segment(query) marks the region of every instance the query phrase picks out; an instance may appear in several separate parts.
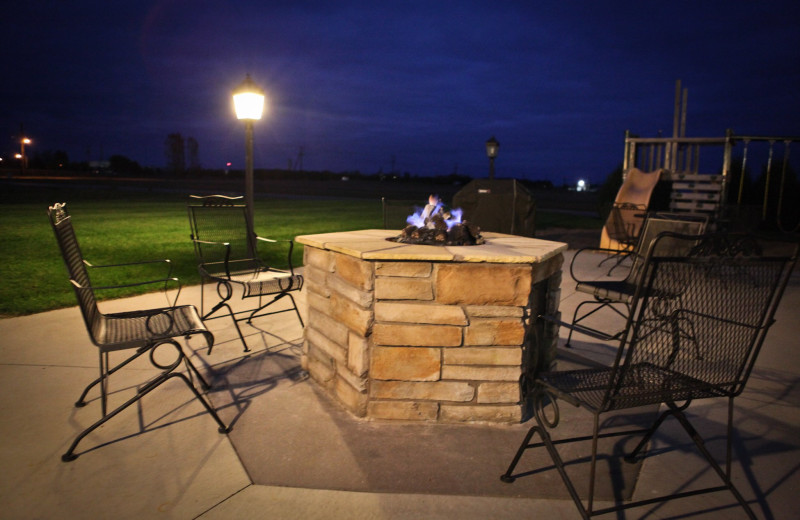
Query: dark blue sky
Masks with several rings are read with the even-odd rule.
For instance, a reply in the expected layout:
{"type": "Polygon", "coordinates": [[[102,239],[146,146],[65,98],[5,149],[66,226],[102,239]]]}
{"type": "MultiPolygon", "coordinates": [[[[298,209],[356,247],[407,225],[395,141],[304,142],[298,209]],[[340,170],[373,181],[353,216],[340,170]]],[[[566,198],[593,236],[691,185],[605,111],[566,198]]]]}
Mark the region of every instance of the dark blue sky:
{"type": "Polygon", "coordinates": [[[483,143],[493,134],[501,143],[496,175],[563,181],[586,177],[598,183],[621,162],[625,129],[647,136],[671,132],[676,78],[689,90],[687,136],[722,136],[728,127],[739,134],[800,136],[800,3],[796,1],[496,1],[250,1],[142,0],[61,2],[30,0],[5,6],[0,24],[1,101],[2,155],[14,154],[20,122],[38,150],[66,150],[72,160],[99,160],[120,153],[148,166],[164,166],[166,135],[176,132],[196,138],[203,167],[244,166],[244,130],[233,114],[230,94],[248,72],[268,93],[268,113],[255,127],[255,167],[285,167],[304,147],[303,169],[356,170],[366,173],[392,169],[421,175],[459,173],[481,177],[489,171],[483,143]]]}

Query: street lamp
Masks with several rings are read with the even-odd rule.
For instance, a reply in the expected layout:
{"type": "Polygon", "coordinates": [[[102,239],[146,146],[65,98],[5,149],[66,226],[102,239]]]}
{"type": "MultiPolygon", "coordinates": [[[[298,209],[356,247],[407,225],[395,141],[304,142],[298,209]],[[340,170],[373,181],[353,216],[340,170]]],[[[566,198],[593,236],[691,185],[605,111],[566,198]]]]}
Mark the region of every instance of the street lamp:
{"type": "Polygon", "coordinates": [[[26,137],[22,137],[20,141],[21,149],[19,156],[21,160],[21,166],[22,174],[24,175],[26,167],[27,162],[25,152],[25,144],[31,144],[31,140],[26,137]]]}
{"type": "Polygon", "coordinates": [[[265,92],[253,82],[248,73],[245,79],[233,92],[233,99],[235,111],[238,119],[245,121],[245,141],[246,151],[245,174],[245,201],[249,232],[254,233],[254,219],[253,207],[254,203],[253,168],[253,121],[261,119],[264,108],[265,100],[265,92]]]}
{"type": "Polygon", "coordinates": [[[489,158],[490,162],[490,166],[489,179],[494,179],[494,160],[497,156],[500,144],[493,135],[489,140],[486,141],[486,153],[489,158]]]}

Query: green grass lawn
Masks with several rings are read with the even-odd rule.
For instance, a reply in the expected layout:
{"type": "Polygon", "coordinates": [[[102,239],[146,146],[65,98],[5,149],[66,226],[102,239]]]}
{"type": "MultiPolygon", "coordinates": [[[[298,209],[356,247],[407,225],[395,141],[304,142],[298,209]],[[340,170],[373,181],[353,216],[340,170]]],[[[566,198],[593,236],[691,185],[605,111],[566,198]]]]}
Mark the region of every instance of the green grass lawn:
{"type": "MultiPolygon", "coordinates": [[[[7,191],[0,200],[0,260],[4,280],[0,287],[0,316],[16,316],[76,305],[75,297],[67,282],[66,273],[46,212],[49,204],[66,201],[85,258],[93,264],[114,264],[144,260],[169,258],[174,266],[173,275],[179,277],[183,286],[199,283],[186,210],[186,199],[183,195],[153,194],[142,192],[116,192],[43,188],[34,193],[7,191]]],[[[258,199],[255,204],[255,227],[259,235],[279,239],[289,239],[299,235],[382,227],[381,203],[378,199],[332,200],[279,199],[258,199]]],[[[129,268],[92,270],[93,285],[111,285],[161,277],[166,273],[160,265],[146,268],[129,268]]],[[[558,227],[599,227],[599,220],[540,211],[537,215],[537,228],[558,227]]],[[[158,288],[148,287],[104,291],[97,296],[104,299],[131,295],[158,288]]],[[[302,245],[296,244],[293,257],[295,266],[302,266],[302,245]]],[[[267,259],[279,266],[284,252],[267,259]]]]}

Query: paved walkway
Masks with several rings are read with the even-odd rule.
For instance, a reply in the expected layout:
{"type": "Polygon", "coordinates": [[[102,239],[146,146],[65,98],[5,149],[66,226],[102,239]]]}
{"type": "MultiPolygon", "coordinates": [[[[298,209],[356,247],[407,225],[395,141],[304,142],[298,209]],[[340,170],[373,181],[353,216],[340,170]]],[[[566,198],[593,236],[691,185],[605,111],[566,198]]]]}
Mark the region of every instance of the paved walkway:
{"type": "MultiPolygon", "coordinates": [[[[519,480],[524,498],[369,493],[254,485],[229,437],[218,433],[214,422],[178,381],[169,383],[86,438],[78,449],[82,456],[68,464],[59,459],[77,433],[100,416],[96,400],[83,409],[72,405],[85,383],[97,375],[97,357],[87,338],[77,307],[29,316],[0,320],[0,439],[0,519],[54,518],[181,519],[277,518],[282,519],[429,519],[578,518],[572,501],[536,498],[536,490],[519,480]]],[[[796,518],[800,472],[800,358],[796,354],[800,329],[796,311],[800,306],[800,275],[794,274],[747,390],[737,401],[734,480],[760,518],[796,518]]],[[[667,423],[654,440],[650,453],[664,451],[663,456],[646,458],[634,497],[641,500],[655,493],[702,485],[712,477],[678,429],[667,423]]],[[[626,518],[676,518],[729,519],[746,517],[726,492],[628,511],[626,518]]],[[[255,350],[294,352],[302,342],[302,331],[296,321],[280,315],[264,319],[245,332],[255,350]]],[[[188,341],[198,364],[210,369],[242,359],[241,347],[224,319],[209,323],[218,340],[211,356],[207,356],[200,337],[188,341]]],[[[721,438],[727,408],[724,402],[709,401],[692,406],[694,421],[720,459],[724,456],[721,438]]],[[[119,373],[112,389],[112,403],[120,400],[152,370],[143,363],[119,373]]],[[[163,295],[149,295],[104,303],[107,311],[163,305],[163,295]]],[[[562,313],[569,314],[579,300],[567,275],[562,288],[562,313]]],[[[578,339],[575,350],[603,357],[604,346],[578,339]]],[[[198,302],[199,288],[184,288],[181,303],[198,302]]],[[[268,443],[271,439],[252,439],[257,443],[268,443]]]]}

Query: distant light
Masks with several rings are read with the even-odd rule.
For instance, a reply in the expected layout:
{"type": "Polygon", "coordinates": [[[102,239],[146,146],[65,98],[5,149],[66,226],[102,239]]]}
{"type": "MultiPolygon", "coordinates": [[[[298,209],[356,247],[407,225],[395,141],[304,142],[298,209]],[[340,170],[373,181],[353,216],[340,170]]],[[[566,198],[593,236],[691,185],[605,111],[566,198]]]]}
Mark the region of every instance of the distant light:
{"type": "Polygon", "coordinates": [[[227,162],[226,165],[228,167],[229,167],[233,164],[231,162],[227,162]]]}
{"type": "Polygon", "coordinates": [[[22,154],[18,153],[14,155],[16,159],[20,159],[22,158],[22,154]]]}
{"type": "Polygon", "coordinates": [[[577,191],[585,191],[587,187],[586,184],[586,182],[582,179],[577,181],[577,191]]]}
{"type": "Polygon", "coordinates": [[[255,120],[260,120],[264,111],[265,99],[264,91],[254,83],[248,74],[242,84],[234,91],[233,96],[234,105],[236,113],[238,119],[255,120]]]}
{"type": "Polygon", "coordinates": [[[23,138],[22,141],[22,143],[26,144],[30,144],[31,142],[32,141],[28,138],[23,138]]]}

